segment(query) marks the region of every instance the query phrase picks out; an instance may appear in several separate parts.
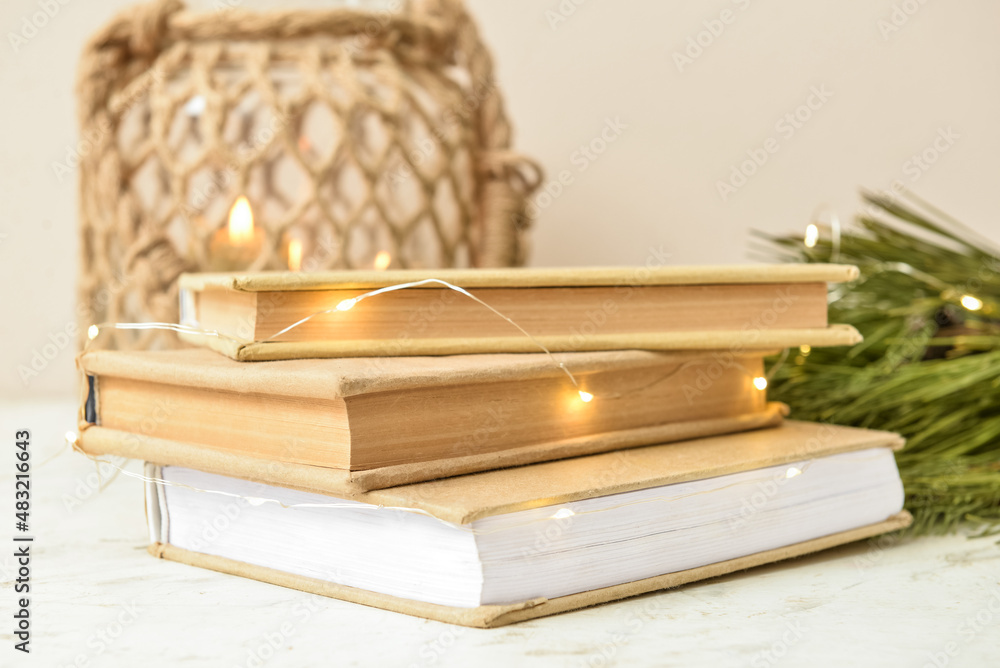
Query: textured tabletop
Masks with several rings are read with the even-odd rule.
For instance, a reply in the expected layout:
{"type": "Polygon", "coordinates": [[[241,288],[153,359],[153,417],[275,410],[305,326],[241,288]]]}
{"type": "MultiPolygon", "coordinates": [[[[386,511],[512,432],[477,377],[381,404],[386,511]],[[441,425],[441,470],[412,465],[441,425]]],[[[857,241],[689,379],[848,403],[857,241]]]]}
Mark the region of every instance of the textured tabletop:
{"type": "MultiPolygon", "coordinates": [[[[68,450],[43,464],[62,447],[62,435],[76,424],[73,402],[30,403],[3,402],[1,434],[12,444],[14,431],[28,426],[33,432],[32,657],[14,651],[9,623],[0,629],[2,665],[73,666],[295,667],[328,666],[661,666],[665,665],[748,666],[980,666],[993,665],[1000,647],[1000,549],[991,540],[971,540],[958,536],[901,541],[875,540],[670,591],[494,630],[474,630],[403,616],[155,559],[147,554],[141,482],[122,475],[97,492],[95,464],[68,450]]],[[[12,549],[2,549],[0,559],[4,611],[10,611],[15,570],[12,549]]],[[[0,471],[3,507],[13,507],[13,456],[0,471]]]]}

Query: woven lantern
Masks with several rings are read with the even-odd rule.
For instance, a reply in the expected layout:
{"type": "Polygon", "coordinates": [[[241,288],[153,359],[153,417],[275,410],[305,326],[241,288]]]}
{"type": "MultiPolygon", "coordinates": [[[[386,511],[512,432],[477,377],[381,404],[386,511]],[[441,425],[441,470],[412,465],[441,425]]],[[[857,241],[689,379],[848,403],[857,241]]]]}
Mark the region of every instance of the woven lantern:
{"type": "MultiPolygon", "coordinates": [[[[184,271],[512,266],[524,263],[525,202],[541,178],[538,167],[510,151],[511,131],[493,75],[491,57],[459,0],[401,1],[383,11],[339,9],[258,13],[229,9],[200,14],[187,13],[178,0],[165,0],[125,10],[90,40],[82,57],[78,85],[82,146],[79,171],[82,261],[79,282],[81,332],[94,322],[177,322],[177,277],[184,271]]],[[[149,330],[117,345],[146,346],[157,333],[149,330]]]]}

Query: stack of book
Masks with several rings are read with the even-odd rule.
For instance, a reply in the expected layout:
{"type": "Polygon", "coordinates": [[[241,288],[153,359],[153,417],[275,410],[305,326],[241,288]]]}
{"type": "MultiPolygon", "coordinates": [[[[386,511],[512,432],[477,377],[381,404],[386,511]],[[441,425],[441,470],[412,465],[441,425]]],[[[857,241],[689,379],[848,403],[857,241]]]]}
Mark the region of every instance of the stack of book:
{"type": "Polygon", "coordinates": [[[193,347],[174,351],[89,351],[79,362],[90,381],[79,445],[86,453],[144,459],[148,475],[146,509],[153,555],[372,606],[464,625],[490,627],[614,600],[799,555],[903,527],[909,522],[893,454],[903,440],[891,433],[785,420],[787,408],[767,401],[764,356],[788,347],[805,356],[811,346],[849,345],[861,339],[852,327],[827,324],[827,283],[854,279],[856,268],[832,265],[728,267],[221,275],[187,275],[181,278],[181,322],[193,347]]]}

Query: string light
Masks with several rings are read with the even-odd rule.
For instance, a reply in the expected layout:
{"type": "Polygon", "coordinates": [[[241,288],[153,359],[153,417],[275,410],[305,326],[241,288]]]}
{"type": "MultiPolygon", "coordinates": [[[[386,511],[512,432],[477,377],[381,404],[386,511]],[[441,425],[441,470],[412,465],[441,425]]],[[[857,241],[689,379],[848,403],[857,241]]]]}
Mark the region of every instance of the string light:
{"type": "MultiPolygon", "coordinates": [[[[305,317],[261,341],[272,341],[315,317],[336,311],[343,312],[350,310],[360,301],[378,295],[403,289],[420,287],[430,284],[437,284],[465,295],[507,321],[542,350],[556,367],[565,373],[576,389],[582,403],[591,403],[595,397],[593,393],[582,390],[576,378],[563,362],[558,361],[547,347],[512,319],[469,292],[465,289],[442,280],[433,278],[412,282],[387,286],[340,301],[335,307],[319,311],[305,317]]],[[[229,341],[236,344],[248,343],[215,330],[204,330],[187,325],[151,322],[153,323],[107,323],[91,325],[87,330],[91,342],[98,334],[100,327],[104,326],[125,330],[143,330],[158,329],[213,337],[229,341]]],[[[767,377],[757,376],[752,381],[757,390],[764,390],[768,384],[767,377]]],[[[685,363],[676,368],[673,372],[653,382],[660,382],[673,376],[690,363],[685,363]]],[[[787,347],[769,375],[773,374],[787,355],[787,347]]],[[[89,343],[84,348],[84,353],[89,347],[89,343]]],[[[802,346],[804,351],[809,346],[802,346]]]]}
{"type": "Polygon", "coordinates": [[[963,295],[960,300],[962,306],[971,311],[976,311],[981,310],[984,304],[983,301],[971,295],[963,295]]]}
{"type": "Polygon", "coordinates": [[[806,228],[806,231],[804,241],[805,246],[811,248],[815,246],[819,237],[819,232],[818,227],[814,224],[810,223],[806,228]]]}
{"type": "MultiPolygon", "coordinates": [[[[84,451],[79,445],[77,435],[73,432],[66,432],[66,439],[73,451],[83,455],[95,463],[107,466],[124,475],[163,487],[183,488],[196,492],[242,499],[254,507],[266,504],[274,504],[286,509],[315,508],[398,511],[423,515],[449,526],[474,534],[485,535],[506,529],[525,526],[549,519],[562,519],[578,515],[589,515],[616,510],[627,507],[652,503],[673,503],[719,490],[705,490],[669,496],[658,496],[641,499],[635,499],[598,509],[577,512],[567,507],[561,508],[547,518],[529,519],[520,523],[494,529],[480,529],[470,525],[456,524],[440,518],[423,509],[403,506],[399,507],[367,504],[360,502],[342,501],[330,503],[302,503],[288,504],[273,498],[242,495],[226,491],[203,488],[129,471],[113,462],[84,451]]],[[[813,464],[811,460],[803,463],[801,467],[791,466],[785,471],[785,477],[790,478],[803,474],[813,464]]],[[[760,483],[755,478],[728,483],[724,488],[734,488],[760,483]]]]}
{"type": "Polygon", "coordinates": [[[800,353],[804,356],[808,356],[810,354],[811,350],[811,346],[809,345],[802,345],[798,348],[800,349],[800,353]]]}

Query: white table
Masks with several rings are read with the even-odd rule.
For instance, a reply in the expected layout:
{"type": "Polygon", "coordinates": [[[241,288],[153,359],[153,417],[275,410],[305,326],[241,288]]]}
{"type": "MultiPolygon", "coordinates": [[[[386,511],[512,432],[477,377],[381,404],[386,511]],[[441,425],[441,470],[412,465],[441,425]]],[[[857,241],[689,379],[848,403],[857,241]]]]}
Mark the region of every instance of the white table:
{"type": "Polygon", "coordinates": [[[4,403],[0,431],[5,442],[0,505],[9,521],[1,539],[13,546],[13,432],[26,426],[33,431],[33,544],[32,656],[14,651],[9,612],[13,606],[13,548],[0,548],[3,585],[2,666],[183,666],[191,668],[350,666],[661,666],[665,665],[748,666],[1000,666],[1000,549],[991,540],[971,540],[958,536],[912,540],[881,549],[871,541],[658,594],[493,630],[467,629],[373,609],[156,559],[147,554],[141,482],[121,475],[99,493],[86,486],[95,465],[69,450],[40,466],[43,460],[62,448],[63,435],[75,425],[75,405],[71,400],[42,403],[4,403]]]}

